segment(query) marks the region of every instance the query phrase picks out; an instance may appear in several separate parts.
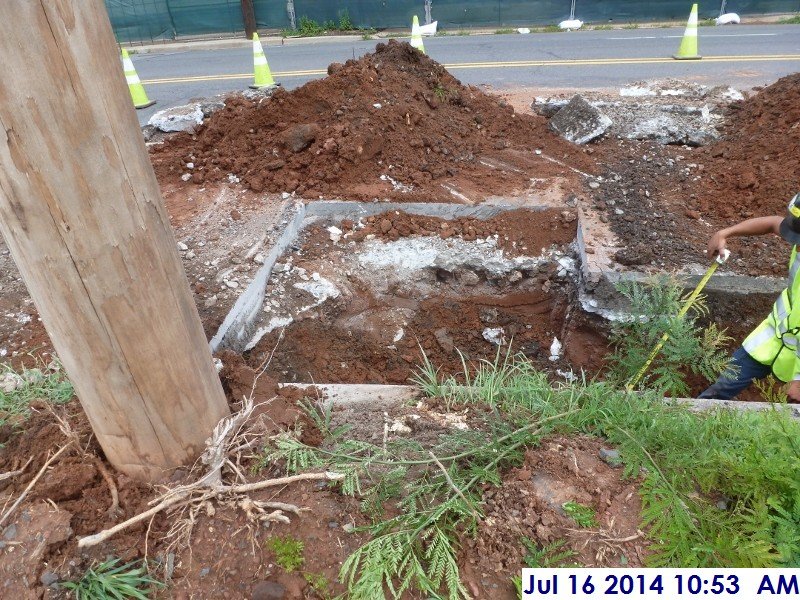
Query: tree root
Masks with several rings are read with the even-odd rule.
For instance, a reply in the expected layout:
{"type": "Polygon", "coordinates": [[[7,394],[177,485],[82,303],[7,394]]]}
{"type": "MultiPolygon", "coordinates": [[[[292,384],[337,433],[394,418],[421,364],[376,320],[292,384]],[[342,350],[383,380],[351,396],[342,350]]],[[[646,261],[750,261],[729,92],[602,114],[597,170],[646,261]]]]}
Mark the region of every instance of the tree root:
{"type": "MultiPolygon", "coordinates": [[[[276,486],[282,486],[304,480],[330,480],[334,481],[343,479],[343,474],[327,472],[294,475],[247,484],[229,485],[222,485],[209,489],[198,485],[186,486],[173,491],[154,507],[127,520],[115,526],[92,535],[78,539],[78,547],[83,548],[96,545],[108,539],[117,533],[147,519],[187,498],[196,492],[204,492],[207,499],[210,492],[213,497],[229,494],[240,494],[276,486]]],[[[265,505],[276,505],[279,503],[261,503],[265,505]]],[[[281,508],[288,506],[297,509],[293,505],[286,505],[281,508]]],[[[281,520],[275,518],[271,520],[281,520]]]]}
{"type": "Polygon", "coordinates": [[[119,516],[120,510],[118,489],[111,475],[108,470],[99,458],[93,455],[92,457],[94,464],[109,488],[112,502],[106,513],[109,517],[114,518],[119,516]]]}

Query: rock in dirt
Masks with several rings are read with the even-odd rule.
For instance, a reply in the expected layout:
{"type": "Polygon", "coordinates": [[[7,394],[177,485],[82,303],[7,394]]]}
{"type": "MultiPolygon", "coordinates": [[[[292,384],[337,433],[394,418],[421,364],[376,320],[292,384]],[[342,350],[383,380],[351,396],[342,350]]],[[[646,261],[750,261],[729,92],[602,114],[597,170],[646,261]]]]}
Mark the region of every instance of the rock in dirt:
{"type": "Polygon", "coordinates": [[[269,581],[262,581],[254,585],[251,596],[252,600],[280,600],[284,598],[286,594],[286,588],[282,585],[278,583],[269,581]]]}
{"type": "Polygon", "coordinates": [[[206,118],[210,116],[215,112],[221,109],[225,106],[224,102],[220,100],[207,100],[199,103],[199,107],[204,117],[206,118]]]}
{"type": "Polygon", "coordinates": [[[617,467],[622,466],[622,462],[619,450],[613,449],[601,448],[598,453],[599,457],[608,464],[613,467],[617,467]]]}
{"type": "Polygon", "coordinates": [[[144,141],[149,142],[153,137],[157,130],[156,128],[151,125],[144,125],[141,129],[144,141]]]}
{"type": "Polygon", "coordinates": [[[163,132],[186,132],[190,133],[196,131],[197,127],[203,123],[204,114],[199,104],[190,104],[174,107],[157,112],[149,119],[148,124],[163,132]]]}
{"type": "Polygon", "coordinates": [[[40,577],[40,581],[42,585],[47,587],[56,583],[60,580],[59,575],[51,571],[44,571],[40,577]]]}
{"type": "Polygon", "coordinates": [[[320,131],[320,127],[314,123],[294,125],[284,132],[283,137],[284,144],[286,148],[295,153],[301,152],[310,146],[316,139],[320,131]]]}
{"type": "Polygon", "coordinates": [[[612,124],[611,119],[592,106],[580,95],[575,95],[567,104],[552,117],[549,124],[551,128],[567,140],[576,144],[584,144],[604,134],[612,124]]]}

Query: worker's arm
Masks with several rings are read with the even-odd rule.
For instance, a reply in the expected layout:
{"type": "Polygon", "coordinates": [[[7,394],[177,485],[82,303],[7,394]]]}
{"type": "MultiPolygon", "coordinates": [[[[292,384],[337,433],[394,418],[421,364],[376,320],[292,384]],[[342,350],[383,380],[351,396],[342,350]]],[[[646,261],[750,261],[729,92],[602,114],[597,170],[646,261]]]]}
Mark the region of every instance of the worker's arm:
{"type": "Polygon", "coordinates": [[[763,235],[772,233],[779,234],[779,227],[784,217],[778,216],[767,216],[749,219],[727,228],[717,231],[712,237],[708,244],[708,253],[712,256],[716,256],[722,252],[726,247],[728,237],[737,237],[763,235]]]}

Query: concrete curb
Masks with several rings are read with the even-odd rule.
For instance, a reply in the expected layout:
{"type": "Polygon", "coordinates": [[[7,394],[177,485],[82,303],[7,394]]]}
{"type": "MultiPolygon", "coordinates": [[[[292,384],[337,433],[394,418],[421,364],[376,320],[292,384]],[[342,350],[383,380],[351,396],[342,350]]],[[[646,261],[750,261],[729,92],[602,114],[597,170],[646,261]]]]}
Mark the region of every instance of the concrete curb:
{"type": "MultiPolygon", "coordinates": [[[[352,406],[362,404],[378,404],[388,408],[421,399],[422,392],[416,386],[404,385],[340,384],[325,384],[285,383],[278,386],[282,388],[291,388],[305,390],[310,388],[315,389],[324,394],[324,403],[339,406],[352,406]]],[[[690,405],[693,411],[702,412],[720,409],[742,411],[760,411],[771,410],[775,408],[775,404],[764,402],[753,402],[684,398],[664,398],[665,403],[675,403],[685,405],[690,405]]],[[[777,405],[787,407],[793,418],[800,419],[800,405],[777,405]]]]}
{"type": "Polygon", "coordinates": [[[295,239],[302,228],[306,213],[306,208],[304,204],[299,202],[293,207],[294,215],[290,218],[286,227],[266,257],[264,263],[259,269],[251,282],[228,313],[210,343],[211,351],[215,352],[222,347],[230,347],[235,348],[243,344],[250,325],[263,305],[266,294],[266,286],[277,260],[295,239]]]}

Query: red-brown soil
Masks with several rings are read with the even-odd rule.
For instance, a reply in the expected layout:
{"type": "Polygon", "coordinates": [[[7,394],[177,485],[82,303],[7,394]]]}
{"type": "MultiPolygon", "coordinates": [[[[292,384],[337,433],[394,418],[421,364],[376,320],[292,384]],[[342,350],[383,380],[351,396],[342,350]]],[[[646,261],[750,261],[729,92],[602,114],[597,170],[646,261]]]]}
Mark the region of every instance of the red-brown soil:
{"type": "MultiPolygon", "coordinates": [[[[267,372],[277,380],[336,383],[406,383],[423,361],[423,354],[444,373],[457,374],[464,370],[459,351],[469,360],[494,359],[499,348],[484,338],[483,330],[502,328],[504,339],[546,371],[586,369],[595,374],[601,366],[606,349],[605,338],[597,332],[595,321],[572,308],[573,286],[554,262],[542,262],[534,272],[517,272],[516,277],[485,280],[485,276],[470,272],[437,270],[433,292],[417,291],[410,281],[406,286],[390,284],[390,293],[376,293],[367,283],[347,281],[344,293],[309,311],[293,313],[295,320],[283,333],[277,329],[264,336],[246,357],[253,367],[273,356],[267,372]],[[410,312],[402,338],[391,341],[398,326],[389,318],[394,308],[410,312]],[[549,349],[554,336],[565,343],[565,359],[556,363],[549,360],[549,349]]],[[[368,237],[394,240],[402,237],[475,239],[498,235],[497,244],[507,256],[523,253],[533,257],[552,245],[565,250],[575,236],[575,215],[568,211],[515,211],[501,214],[485,221],[470,219],[443,220],[412,215],[398,211],[364,219],[364,229],[350,222],[342,223],[346,245],[332,243],[324,226],[313,226],[304,233],[302,246],[290,258],[294,267],[329,275],[345,257],[358,252],[358,245],[368,237]]],[[[302,297],[296,303],[298,307],[308,304],[302,297]]],[[[364,282],[372,277],[365,272],[364,282]]]]}
{"type": "Polygon", "coordinates": [[[542,117],[517,113],[506,101],[485,94],[476,88],[464,86],[437,63],[404,43],[393,41],[377,45],[375,52],[342,65],[330,65],[329,76],[288,92],[279,88],[270,98],[255,100],[233,97],[193,135],[183,133],[152,149],[152,160],[161,184],[176,182],[184,173],[190,173],[195,184],[227,180],[232,173],[253,191],[294,192],[308,199],[342,197],[349,199],[393,198],[399,200],[454,201],[454,197],[442,184],[449,185],[478,202],[487,196],[527,190],[531,177],[575,176],[571,171],[535,156],[535,148],[586,172],[594,170],[593,160],[580,149],[553,134],[542,117]],[[389,178],[414,190],[395,189],[389,178]]]}
{"type": "Polygon", "coordinates": [[[502,487],[489,489],[485,494],[485,516],[475,537],[466,539],[461,559],[463,580],[476,598],[510,599],[518,597],[509,580],[509,573],[520,574],[526,550],[520,541],[524,538],[532,540],[541,548],[554,542],[564,541],[561,551],[570,551],[574,554],[563,562],[592,567],[641,567],[648,552],[646,539],[638,535],[641,522],[641,501],[636,480],[621,478],[621,468],[613,468],[599,458],[599,450],[604,447],[600,439],[576,436],[571,438],[557,437],[546,439],[541,446],[527,451],[524,464],[505,475],[502,487]],[[598,527],[581,528],[562,510],[561,505],[571,500],[594,509],[598,527]]]}
{"type": "Polygon", "coordinates": [[[443,239],[457,237],[469,241],[497,235],[497,247],[503,249],[505,255],[514,256],[529,251],[534,253],[553,244],[566,245],[574,239],[576,214],[569,210],[550,210],[546,211],[512,210],[488,219],[464,218],[447,220],[436,217],[422,216],[396,211],[365,219],[363,228],[356,229],[352,221],[342,222],[343,231],[354,231],[350,239],[360,242],[369,236],[391,240],[417,235],[437,235],[443,239]]]}
{"type": "Polygon", "coordinates": [[[726,116],[725,138],[702,152],[706,168],[700,194],[699,211],[714,213],[725,219],[736,219],[758,215],[783,214],[790,198],[800,191],[800,73],[784,77],[746,100],[732,104],[726,116]]]}
{"type": "MultiPolygon", "coordinates": [[[[127,561],[148,557],[161,579],[168,540],[165,536],[174,522],[166,512],[122,532],[100,545],[79,552],[76,539],[112,526],[150,508],[148,504],[162,489],[133,482],[107,464],[77,400],[57,410],[81,441],[58,458],[3,527],[0,542],[0,586],[6,599],[62,598],[66,596],[42,585],[40,578],[45,572],[58,574],[61,580],[79,577],[86,568],[113,555],[127,561]],[[108,484],[100,472],[107,469],[119,492],[119,512],[110,515],[111,496],[108,484]]],[[[249,598],[258,584],[269,580],[285,587],[287,598],[315,597],[303,576],[304,571],[326,576],[334,591],[342,591],[334,584],[341,562],[363,541],[360,535],[343,533],[342,526],[363,524],[357,500],[346,498],[326,484],[308,482],[274,491],[266,490],[250,495],[255,500],[295,503],[311,511],[292,517],[292,524],[257,528],[244,517],[242,512],[227,504],[216,504],[216,512],[199,514],[191,546],[176,553],[172,587],[158,598],[249,598]],[[290,535],[305,541],[308,549],[302,573],[286,574],[274,564],[275,558],[264,544],[274,535],[290,535]]],[[[295,391],[278,392],[274,381],[246,366],[239,356],[224,352],[221,377],[233,410],[240,408],[241,396],[252,394],[257,407],[250,419],[262,422],[265,435],[301,426],[305,443],[319,445],[322,434],[296,405],[300,395],[295,391]]],[[[34,403],[32,417],[15,430],[6,425],[1,435],[6,445],[0,450],[0,474],[17,469],[32,459],[22,475],[0,482],[0,495],[6,507],[17,498],[52,453],[68,442],[54,415],[43,403],[34,403]]],[[[282,468],[276,464],[257,474],[249,473],[252,480],[284,475],[282,468]]],[[[179,468],[170,479],[169,484],[189,483],[190,474],[179,468]]]]}

